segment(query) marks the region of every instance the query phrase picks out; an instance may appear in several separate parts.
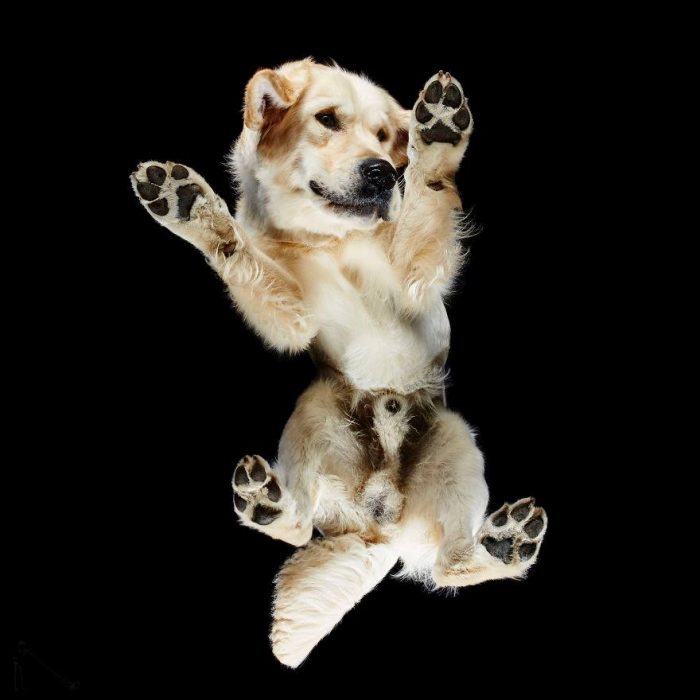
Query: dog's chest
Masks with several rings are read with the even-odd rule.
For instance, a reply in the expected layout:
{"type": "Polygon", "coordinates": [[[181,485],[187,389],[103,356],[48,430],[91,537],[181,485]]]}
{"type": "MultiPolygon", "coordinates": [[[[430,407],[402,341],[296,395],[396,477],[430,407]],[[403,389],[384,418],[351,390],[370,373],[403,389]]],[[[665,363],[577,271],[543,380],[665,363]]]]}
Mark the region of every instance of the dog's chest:
{"type": "Polygon", "coordinates": [[[423,313],[409,318],[401,312],[402,282],[379,241],[368,237],[344,242],[339,248],[332,250],[316,250],[305,256],[296,272],[303,285],[305,302],[319,325],[318,343],[333,365],[359,389],[392,388],[398,391],[410,391],[426,383],[427,374],[440,364],[449,345],[449,323],[441,299],[436,299],[434,306],[423,313]]]}
{"type": "Polygon", "coordinates": [[[399,282],[384,249],[379,243],[371,239],[361,239],[347,242],[341,250],[336,259],[337,270],[345,282],[350,285],[366,307],[378,313],[387,312],[393,312],[393,300],[399,289],[399,282]]]}
{"type": "Polygon", "coordinates": [[[331,251],[319,250],[306,257],[300,270],[303,280],[305,298],[323,325],[352,327],[356,331],[369,322],[389,323],[397,317],[396,300],[400,292],[400,281],[382,245],[377,241],[367,237],[343,242],[338,248],[331,251]]]}

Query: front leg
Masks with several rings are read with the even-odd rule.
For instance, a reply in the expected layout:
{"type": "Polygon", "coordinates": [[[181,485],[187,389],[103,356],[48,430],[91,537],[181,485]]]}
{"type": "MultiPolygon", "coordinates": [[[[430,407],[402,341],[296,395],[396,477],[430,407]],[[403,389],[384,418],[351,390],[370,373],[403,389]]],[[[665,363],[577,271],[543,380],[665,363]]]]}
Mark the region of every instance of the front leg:
{"type": "Polygon", "coordinates": [[[267,343],[279,350],[298,351],[305,349],[316,334],[317,329],[303,302],[301,288],[289,273],[257,247],[231,215],[225,202],[215,194],[204,179],[190,168],[170,162],[162,163],[152,161],[142,164],[132,176],[133,188],[142,204],[156,221],[200,250],[225,282],[236,305],[250,324],[267,343]]]}
{"type": "Polygon", "coordinates": [[[406,311],[419,312],[432,304],[436,297],[448,293],[463,257],[459,239],[463,234],[461,202],[455,185],[455,175],[466,150],[473,127],[473,122],[460,83],[448,74],[441,71],[427,82],[417,101],[412,114],[408,148],[409,164],[405,174],[404,202],[391,247],[391,256],[404,280],[406,311]]]}

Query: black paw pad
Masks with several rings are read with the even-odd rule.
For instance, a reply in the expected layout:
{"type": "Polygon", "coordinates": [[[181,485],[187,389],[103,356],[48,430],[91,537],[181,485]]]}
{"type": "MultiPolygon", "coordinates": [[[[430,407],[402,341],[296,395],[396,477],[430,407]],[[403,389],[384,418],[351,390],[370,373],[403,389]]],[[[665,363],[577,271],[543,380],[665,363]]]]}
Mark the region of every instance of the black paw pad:
{"type": "Polygon", "coordinates": [[[544,526],[544,522],[542,516],[537,516],[531,520],[524,526],[524,530],[526,534],[530,537],[536,537],[542,530],[544,526]]]}
{"type": "Polygon", "coordinates": [[[482,542],[482,543],[490,555],[502,561],[507,564],[511,563],[513,556],[513,541],[510,537],[502,540],[497,540],[491,537],[487,537],[482,542]]]}
{"type": "Polygon", "coordinates": [[[146,168],[146,174],[149,181],[154,184],[158,185],[162,185],[166,178],[166,171],[162,167],[153,165],[146,168]]]}
{"type": "Polygon", "coordinates": [[[249,484],[249,480],[245,469],[243,465],[239,465],[236,469],[234,473],[234,485],[245,485],[249,484]]]}
{"type": "Polygon", "coordinates": [[[272,479],[267,486],[268,493],[267,494],[268,499],[274,502],[278,502],[281,497],[281,490],[279,485],[276,480],[272,479]]]}
{"type": "Polygon", "coordinates": [[[236,509],[240,512],[244,512],[247,506],[247,501],[241,497],[237,494],[234,494],[234,504],[236,509]]]}
{"type": "Polygon", "coordinates": [[[166,199],[160,199],[147,205],[150,210],[155,214],[160,216],[164,216],[168,213],[169,209],[168,203],[166,199]]]}
{"type": "Polygon", "coordinates": [[[469,125],[471,121],[471,116],[469,111],[466,106],[462,106],[452,117],[453,123],[461,130],[466,129],[469,125]]]}
{"type": "Polygon", "coordinates": [[[182,165],[177,164],[172,167],[171,175],[174,179],[179,180],[187,178],[189,175],[189,171],[182,165]]]}
{"type": "Polygon", "coordinates": [[[150,201],[155,200],[159,196],[160,192],[160,188],[152,183],[145,183],[141,182],[137,184],[137,191],[140,197],[146,201],[150,201]]]}
{"type": "Polygon", "coordinates": [[[463,100],[462,95],[458,87],[453,83],[452,83],[446,88],[443,102],[445,105],[454,108],[459,107],[462,103],[463,100]]]}
{"type": "Polygon", "coordinates": [[[424,102],[420,101],[415,110],[415,115],[418,122],[423,124],[429,121],[433,116],[426,106],[424,102]]]}
{"type": "Polygon", "coordinates": [[[536,543],[525,543],[520,546],[519,551],[519,556],[521,561],[527,561],[533,557],[536,551],[537,547],[536,543]]]}
{"type": "Polygon", "coordinates": [[[180,219],[189,219],[190,213],[195,200],[202,190],[198,185],[194,184],[182,185],[177,189],[178,207],[178,215],[180,219]]]}
{"type": "Polygon", "coordinates": [[[267,476],[266,471],[262,464],[261,465],[257,460],[250,473],[252,479],[257,482],[264,482],[267,476]]]}
{"type": "Polygon", "coordinates": [[[503,506],[499,511],[492,515],[492,521],[493,525],[497,527],[501,527],[505,525],[507,521],[508,517],[507,510],[507,506],[503,506]]]}
{"type": "Polygon", "coordinates": [[[531,510],[533,504],[533,500],[528,500],[517,506],[512,510],[511,514],[514,519],[519,522],[524,520],[529,514],[531,510]]]}
{"type": "Polygon", "coordinates": [[[438,102],[442,96],[443,90],[441,83],[435,79],[428,87],[425,92],[424,99],[426,103],[434,104],[438,102]]]}
{"type": "Polygon", "coordinates": [[[255,507],[252,518],[252,521],[260,525],[266,525],[274,521],[279,516],[281,511],[263,505],[259,505],[255,507]]]}
{"type": "Polygon", "coordinates": [[[443,143],[450,143],[454,145],[458,144],[461,138],[460,134],[454,131],[441,121],[439,119],[432,127],[420,132],[422,140],[428,145],[434,142],[443,143]]]}

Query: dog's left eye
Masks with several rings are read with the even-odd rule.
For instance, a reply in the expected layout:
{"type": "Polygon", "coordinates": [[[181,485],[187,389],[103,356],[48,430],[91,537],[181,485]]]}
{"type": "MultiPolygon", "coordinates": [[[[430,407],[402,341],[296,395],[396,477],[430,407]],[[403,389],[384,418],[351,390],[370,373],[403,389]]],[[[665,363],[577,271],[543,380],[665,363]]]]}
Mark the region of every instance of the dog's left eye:
{"type": "Polygon", "coordinates": [[[387,135],[384,129],[380,129],[377,133],[377,139],[381,142],[383,142],[387,140],[387,135]]]}
{"type": "Polygon", "coordinates": [[[325,127],[332,130],[340,130],[340,124],[334,112],[330,111],[323,111],[325,112],[320,112],[315,115],[316,120],[318,121],[325,127]]]}

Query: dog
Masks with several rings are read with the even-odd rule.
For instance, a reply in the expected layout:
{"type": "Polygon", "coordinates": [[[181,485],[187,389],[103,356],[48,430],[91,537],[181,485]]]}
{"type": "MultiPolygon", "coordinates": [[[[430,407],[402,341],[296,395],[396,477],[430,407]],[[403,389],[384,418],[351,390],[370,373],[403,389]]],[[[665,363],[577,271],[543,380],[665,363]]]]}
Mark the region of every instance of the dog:
{"type": "Polygon", "coordinates": [[[277,458],[271,466],[261,455],[246,455],[236,466],[232,482],[235,509],[243,524],[299,548],[277,575],[271,636],[273,653],[284,664],[296,668],[335,624],[401,560],[401,573],[434,588],[468,586],[492,579],[522,577],[537,559],[548,516],[530,497],[505,505],[486,518],[488,499],[481,454],[468,424],[445,406],[444,386],[450,327],[444,304],[464,260],[465,219],[454,179],[473,130],[473,118],[459,81],[442,70],[428,80],[411,111],[365,77],[307,59],[256,72],[246,87],[242,132],[229,157],[238,192],[235,217],[200,175],[182,164],[145,161],[131,177],[136,195],[155,220],[199,249],[225,283],[238,310],[265,343],[279,352],[311,352],[320,373],[299,399],[281,437],[277,458]],[[403,184],[397,174],[405,166],[403,184]],[[314,527],[323,535],[312,539],[314,527]]]}

